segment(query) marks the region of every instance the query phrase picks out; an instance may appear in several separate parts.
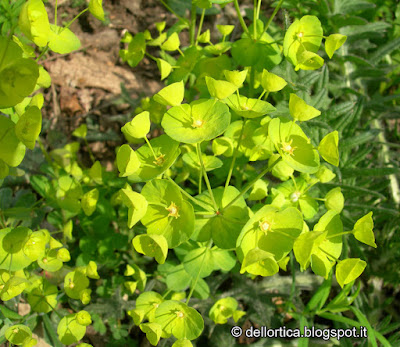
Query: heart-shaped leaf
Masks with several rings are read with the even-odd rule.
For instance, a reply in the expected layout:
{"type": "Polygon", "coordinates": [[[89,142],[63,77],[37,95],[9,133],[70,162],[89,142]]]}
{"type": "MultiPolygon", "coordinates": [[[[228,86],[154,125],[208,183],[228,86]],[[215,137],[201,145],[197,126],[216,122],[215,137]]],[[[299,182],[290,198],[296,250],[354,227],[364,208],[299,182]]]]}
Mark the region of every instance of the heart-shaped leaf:
{"type": "Polygon", "coordinates": [[[184,85],[183,80],[179,82],[173,83],[169,85],[161,90],[156,94],[153,97],[155,101],[163,105],[168,106],[178,106],[182,103],[184,96],[184,85]]]}
{"type": "Polygon", "coordinates": [[[334,131],[326,135],[320,142],[319,147],[318,145],[318,150],[321,156],[329,163],[333,165],[338,166],[339,164],[339,155],[338,144],[339,142],[338,131],[334,131]]]}
{"type": "Polygon", "coordinates": [[[340,34],[330,34],[325,41],[325,50],[330,59],[331,59],[335,51],[339,49],[346,41],[347,40],[347,36],[340,34]]]}
{"type": "Polygon", "coordinates": [[[274,106],[267,102],[262,100],[244,97],[244,96],[231,95],[231,96],[227,98],[224,102],[238,115],[245,118],[255,118],[260,117],[267,114],[275,111],[276,110],[274,106]]]}
{"type": "Polygon", "coordinates": [[[362,273],[367,265],[366,262],[358,258],[351,258],[340,261],[336,267],[336,278],[340,286],[343,288],[344,285],[351,282],[359,277],[362,273]]]}
{"type": "Polygon", "coordinates": [[[302,99],[295,94],[291,93],[290,95],[289,104],[289,109],[290,113],[295,120],[304,121],[306,121],[314,118],[320,115],[321,113],[320,111],[309,105],[302,99]]]}
{"type": "Polygon", "coordinates": [[[375,237],[373,231],[373,225],[374,227],[372,216],[372,212],[369,212],[369,213],[358,220],[355,224],[352,232],[354,236],[357,240],[366,244],[372,247],[376,248],[377,246],[375,242],[375,237]]]}
{"type": "Polygon", "coordinates": [[[145,235],[138,235],[131,241],[134,247],[137,252],[144,254],[150,257],[154,257],[159,264],[163,264],[164,263],[168,253],[168,243],[166,239],[163,235],[159,235],[155,234],[151,235],[145,235]]]}

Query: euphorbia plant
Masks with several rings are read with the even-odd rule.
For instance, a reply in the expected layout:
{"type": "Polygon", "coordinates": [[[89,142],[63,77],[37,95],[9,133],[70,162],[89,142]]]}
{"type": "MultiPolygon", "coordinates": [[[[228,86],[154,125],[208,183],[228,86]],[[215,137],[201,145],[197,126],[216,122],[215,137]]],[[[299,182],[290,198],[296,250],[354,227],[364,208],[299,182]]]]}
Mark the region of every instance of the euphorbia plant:
{"type": "MultiPolygon", "coordinates": [[[[112,278],[137,303],[127,311],[132,320],[155,346],[161,338],[175,337],[174,346],[192,346],[191,342],[200,336],[204,327],[203,317],[190,303],[192,296],[207,300],[210,290],[206,280],[214,271],[237,272],[247,277],[272,276],[286,269],[293,254],[303,272],[310,267],[313,272],[330,282],[334,271],[346,299],[352,284],[364,270],[366,263],[359,258],[341,259],[343,237],[349,234],[369,246],[376,247],[371,213],[358,220],[351,231],[344,231],[340,216],[344,201],[340,188],[331,190],[325,197],[318,196],[318,185],[335,179],[332,166],[339,166],[338,131],[330,131],[318,142],[306,135],[303,123],[324,114],[308,102],[292,78],[295,71],[314,70],[323,67],[324,59],[318,54],[323,38],[328,58],[347,40],[345,36],[336,33],[324,38],[320,21],[314,16],[306,16],[293,22],[286,32],[270,35],[269,27],[281,5],[281,0],[266,24],[260,20],[261,0],[255,1],[252,24],[247,26],[241,14],[237,0],[192,0],[190,21],[182,18],[167,31],[165,22],[156,23],[156,38],[149,32],[125,35],[122,41],[128,46],[120,52],[121,58],[134,68],[146,55],[155,61],[167,85],[151,98],[143,100],[136,116],[121,128],[128,143],[116,148],[116,165],[119,177],[103,170],[99,162],[94,161],[90,168],[82,168],[77,161],[78,143],[74,142],[45,155],[48,163],[45,171],[51,180],[38,175],[31,178],[31,184],[54,212],[49,219],[63,235],[62,240],[55,239],[46,229],[32,230],[25,226],[4,225],[0,233],[0,297],[4,302],[24,294],[33,311],[45,314],[54,311],[58,316],[57,343],[71,344],[81,340],[92,317],[84,308],[91,300],[92,294],[108,297],[105,288],[92,293],[90,279],[98,280],[97,262],[109,268],[123,267],[125,273],[112,278]],[[209,31],[201,32],[206,10],[214,6],[231,6],[235,7],[243,33],[235,42],[227,40],[234,30],[234,25],[219,25],[220,41],[212,44],[209,31]],[[147,278],[137,254],[152,258],[159,264],[155,276],[163,293],[146,289],[147,278]],[[72,240],[73,222],[77,219],[83,232],[79,245],[81,252],[67,269],[64,264],[72,259],[66,245],[72,240]],[[57,310],[59,290],[66,296],[75,313],[61,314],[57,310]],[[102,233],[103,237],[93,249],[94,235],[112,222],[124,233],[102,233]],[[54,285],[38,273],[37,268],[62,279],[54,285]],[[190,45],[182,48],[180,37],[188,28],[190,45]],[[160,47],[160,58],[148,53],[148,47],[160,47]],[[158,127],[165,133],[157,137],[152,136],[151,128],[158,127]],[[201,12],[198,28],[196,12],[199,8],[201,12]],[[125,229],[118,224],[123,218],[125,229]],[[132,241],[127,251],[127,238],[132,241]]],[[[43,97],[30,95],[37,87],[50,85],[48,75],[32,58],[31,48],[16,39],[1,38],[0,45],[0,92],[0,125],[0,177],[5,178],[23,159],[26,147],[33,149],[40,132],[43,97]]],[[[67,53],[79,47],[79,41],[68,28],[49,24],[42,0],[29,0],[22,8],[19,25],[26,37],[42,49],[39,59],[49,49],[59,53],[67,53]]],[[[231,316],[236,322],[245,315],[234,298],[226,297],[215,301],[208,314],[216,324],[225,324],[231,316]]],[[[5,338],[15,344],[33,345],[32,334],[24,317],[9,313],[5,338]],[[13,325],[11,319],[25,323],[13,325]]],[[[319,315],[349,309],[338,298],[323,308],[327,297],[316,304],[309,304],[304,312],[319,315]]],[[[92,0],[88,9],[99,19],[105,18],[100,1],[92,0]]],[[[76,137],[86,139],[86,130],[84,126],[73,132],[76,137]]],[[[292,317],[300,317],[299,311],[291,310],[292,317]]],[[[49,325],[48,318],[43,318],[44,325],[49,325]]]]}

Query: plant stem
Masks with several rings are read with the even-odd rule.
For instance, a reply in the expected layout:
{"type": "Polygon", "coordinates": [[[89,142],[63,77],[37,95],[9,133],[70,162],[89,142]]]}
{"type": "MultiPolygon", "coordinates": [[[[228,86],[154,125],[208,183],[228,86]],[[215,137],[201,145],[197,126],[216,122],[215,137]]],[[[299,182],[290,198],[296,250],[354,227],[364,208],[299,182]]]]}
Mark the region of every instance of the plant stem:
{"type": "Polygon", "coordinates": [[[199,269],[199,271],[193,284],[191,287],[186,303],[188,305],[192,296],[192,295],[197,284],[199,277],[200,279],[200,274],[206,258],[208,252],[212,245],[212,241],[211,239],[204,253],[201,265],[199,269]]]}
{"type": "Polygon", "coordinates": [[[201,16],[198,30],[196,39],[195,44],[197,47],[199,37],[201,33],[202,28],[205,14],[205,9],[203,9],[201,16]]]}
{"type": "Polygon", "coordinates": [[[90,9],[87,8],[83,10],[70,21],[63,29],[69,28],[72,23],[82,15],[90,9]]]}
{"type": "Polygon", "coordinates": [[[242,126],[238,141],[237,145],[233,154],[232,160],[227,178],[225,185],[223,196],[225,196],[225,195],[227,188],[229,185],[231,177],[232,176],[235,163],[239,150],[244,132],[245,124],[247,120],[243,120],[242,122],[242,126]]]}
{"type": "MultiPolygon", "coordinates": [[[[196,4],[194,0],[192,0],[191,15],[191,19],[189,31],[190,35],[190,44],[191,46],[194,45],[195,41],[195,37],[196,21],[196,12],[197,8],[196,4]]],[[[199,28],[198,35],[200,31],[200,29],[199,28]]]]}
{"type": "Polygon", "coordinates": [[[189,22],[186,19],[178,15],[171,7],[166,4],[164,0],[160,0],[161,2],[167,10],[176,16],[176,17],[184,22],[189,22]]]}
{"type": "Polygon", "coordinates": [[[290,254],[290,263],[292,275],[292,282],[291,286],[290,297],[289,301],[292,302],[294,298],[296,286],[296,276],[294,258],[292,251],[290,254]]]}
{"type": "Polygon", "coordinates": [[[257,15],[257,19],[259,19],[261,4],[262,0],[258,0],[257,10],[256,17],[257,15]]]}
{"type": "Polygon", "coordinates": [[[280,157],[275,160],[275,162],[270,166],[269,166],[264,170],[255,178],[247,184],[240,194],[235,197],[229,204],[222,208],[220,210],[221,213],[226,209],[230,207],[233,204],[240,198],[254,185],[257,180],[261,178],[275,166],[282,158],[280,157]]]}
{"type": "Polygon", "coordinates": [[[93,164],[95,163],[95,158],[92,151],[86,138],[85,136],[84,140],[86,147],[87,147],[90,158],[93,164]]]}
{"type": "Polygon", "coordinates": [[[338,233],[327,237],[325,238],[329,239],[340,236],[350,234],[352,234],[352,231],[343,231],[345,232],[338,233]]]}
{"type": "Polygon", "coordinates": [[[240,12],[239,3],[238,5],[238,0],[234,0],[234,4],[236,12],[237,12],[238,18],[243,30],[248,36],[249,38],[251,37],[250,33],[248,29],[240,12]]]}
{"type": "MultiPolygon", "coordinates": [[[[198,189],[199,196],[202,192],[202,171],[200,168],[199,173],[198,189]]],[[[196,152],[199,157],[198,147],[196,147],[196,152]]]]}
{"type": "Polygon", "coordinates": [[[150,149],[156,161],[157,161],[157,157],[150,143],[150,142],[147,138],[147,136],[144,136],[144,138],[150,149]]]}
{"type": "Polygon", "coordinates": [[[55,24],[57,27],[57,16],[58,4],[58,0],[56,0],[55,3],[55,24]]]}
{"type": "Polygon", "coordinates": [[[258,19],[257,16],[256,10],[257,4],[257,0],[254,0],[253,11],[253,39],[256,40],[257,40],[257,25],[256,27],[257,19],[258,19]]]}
{"type": "Polygon", "coordinates": [[[268,21],[265,27],[264,32],[268,32],[267,31],[273,19],[279,10],[283,2],[283,0],[280,0],[278,4],[268,21]]]}
{"type": "Polygon", "coordinates": [[[214,197],[209,180],[206,171],[202,157],[202,151],[201,153],[200,143],[197,143],[198,155],[202,171],[203,171],[203,175],[207,186],[208,192],[209,190],[210,197],[212,201],[215,211],[218,211],[218,207],[214,198],[214,197]]]}
{"type": "MultiPolygon", "coordinates": [[[[198,200],[192,196],[188,193],[173,180],[168,176],[167,175],[167,179],[177,187],[181,192],[181,193],[196,204],[202,207],[206,210],[209,210],[210,206],[209,206],[202,202],[198,200]]],[[[209,212],[212,213],[212,211],[209,212]]]]}

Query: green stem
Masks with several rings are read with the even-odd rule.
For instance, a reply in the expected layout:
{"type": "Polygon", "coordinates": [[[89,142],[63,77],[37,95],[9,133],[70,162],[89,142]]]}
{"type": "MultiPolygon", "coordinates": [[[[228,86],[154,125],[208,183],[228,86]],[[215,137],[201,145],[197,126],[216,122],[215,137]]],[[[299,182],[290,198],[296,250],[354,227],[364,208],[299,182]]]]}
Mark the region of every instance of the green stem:
{"type": "Polygon", "coordinates": [[[283,2],[283,0],[280,0],[278,4],[268,21],[265,27],[264,32],[268,32],[267,31],[273,19],[279,10],[283,2]]]}
{"type": "Polygon", "coordinates": [[[164,0],[160,0],[161,2],[167,10],[173,14],[179,19],[184,22],[189,22],[186,19],[178,15],[171,7],[166,4],[164,0]]]}
{"type": "MultiPolygon", "coordinates": [[[[202,192],[202,171],[200,168],[199,173],[198,189],[199,196],[202,192]]],[[[198,147],[196,147],[196,152],[198,156],[200,155],[198,151],[198,147]]]]}
{"type": "Polygon", "coordinates": [[[254,93],[254,86],[255,74],[255,70],[254,65],[252,68],[251,66],[250,75],[249,97],[252,98],[254,93]]]}
{"type": "MultiPolygon", "coordinates": [[[[191,200],[196,204],[202,207],[206,210],[208,210],[210,207],[204,203],[203,203],[195,198],[193,197],[188,193],[173,180],[168,176],[167,175],[167,179],[179,189],[183,195],[187,197],[187,198],[191,200]]],[[[211,210],[210,213],[212,212],[211,210]]]]}
{"type": "Polygon", "coordinates": [[[185,56],[181,49],[179,48],[177,48],[178,51],[183,58],[185,56]]]}
{"type": "Polygon", "coordinates": [[[248,36],[249,38],[251,37],[250,33],[248,29],[240,12],[239,3],[238,5],[238,0],[234,0],[234,4],[236,12],[237,12],[238,18],[243,30],[248,36]]]}
{"type": "Polygon", "coordinates": [[[218,211],[218,207],[215,200],[208,177],[202,157],[202,151],[201,153],[200,143],[197,143],[198,155],[200,163],[203,173],[204,178],[207,186],[208,192],[209,190],[210,197],[212,201],[215,211],[218,211]]]}
{"type": "Polygon", "coordinates": [[[253,11],[253,39],[256,40],[257,40],[257,24],[256,26],[257,18],[256,8],[257,6],[257,0],[254,0],[253,11]]]}
{"type": "Polygon", "coordinates": [[[328,239],[329,239],[340,236],[350,234],[352,234],[352,231],[346,231],[339,233],[329,236],[325,237],[328,239]]]}
{"type": "Polygon", "coordinates": [[[145,55],[152,59],[153,60],[157,62],[157,58],[147,52],[145,52],[145,55]]]}
{"type": "Polygon", "coordinates": [[[290,254],[290,263],[292,275],[292,282],[291,286],[290,297],[289,301],[292,302],[294,298],[296,286],[296,276],[294,258],[292,251],[290,254]]]}
{"type": "Polygon", "coordinates": [[[58,4],[58,0],[56,0],[55,3],[55,24],[57,27],[57,16],[58,4]]]}
{"type": "Polygon", "coordinates": [[[204,253],[201,265],[199,269],[199,271],[193,284],[191,287],[186,303],[188,305],[189,303],[195,288],[200,277],[200,274],[205,261],[207,255],[212,245],[212,241],[211,239],[204,253]]]}
{"type": "Polygon", "coordinates": [[[144,138],[150,149],[156,161],[157,161],[157,157],[150,143],[150,142],[147,138],[147,136],[144,136],[144,138]]]}
{"type": "Polygon", "coordinates": [[[36,60],[37,63],[47,52],[49,48],[47,44],[40,54],[36,60]]]}
{"type": "MultiPolygon", "coordinates": [[[[197,7],[194,0],[192,0],[191,15],[191,19],[189,31],[190,35],[190,45],[194,45],[195,41],[195,37],[196,21],[196,13],[197,7]]],[[[198,33],[198,35],[200,31],[199,29],[198,33]]]]}
{"type": "Polygon", "coordinates": [[[86,147],[87,147],[90,158],[93,164],[95,163],[95,158],[92,151],[86,138],[84,138],[84,140],[86,147]]]}
{"type": "Polygon", "coordinates": [[[257,15],[256,13],[257,19],[259,19],[261,4],[262,0],[258,0],[257,11],[257,15]]]}
{"type": "Polygon", "coordinates": [[[82,15],[90,9],[87,8],[83,10],[70,21],[63,29],[69,28],[72,23],[82,15]]]}
{"type": "Polygon", "coordinates": [[[201,16],[198,30],[196,39],[195,44],[197,47],[199,37],[201,33],[204,20],[205,13],[205,9],[203,9],[201,16]]]}
{"type": "Polygon", "coordinates": [[[243,120],[241,131],[239,137],[238,142],[233,154],[232,160],[227,178],[225,185],[223,196],[225,196],[226,191],[228,186],[229,186],[230,180],[233,173],[234,166],[236,161],[237,155],[238,154],[244,132],[245,124],[247,120],[243,120]]]}
{"type": "Polygon", "coordinates": [[[336,261],[337,262],[338,262],[338,258],[335,257],[320,247],[318,247],[319,249],[320,250],[324,253],[329,257],[336,261]]]}
{"type": "Polygon", "coordinates": [[[269,166],[264,170],[255,178],[245,186],[245,187],[241,192],[241,193],[234,198],[230,203],[220,210],[221,213],[228,208],[233,204],[240,198],[255,184],[257,180],[261,178],[273,168],[282,158],[280,157],[270,166],[269,166]]]}

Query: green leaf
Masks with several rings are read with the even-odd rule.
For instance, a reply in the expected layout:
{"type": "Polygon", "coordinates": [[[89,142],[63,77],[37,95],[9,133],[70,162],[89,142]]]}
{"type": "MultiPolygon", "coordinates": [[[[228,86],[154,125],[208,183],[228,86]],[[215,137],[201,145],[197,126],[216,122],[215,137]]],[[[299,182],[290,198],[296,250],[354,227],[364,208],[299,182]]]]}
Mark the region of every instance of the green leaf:
{"type": "MultiPolygon", "coordinates": [[[[215,244],[220,248],[227,249],[235,247],[238,236],[239,235],[244,221],[248,220],[248,212],[246,203],[243,197],[239,199],[233,204],[229,208],[225,208],[232,200],[238,196],[240,192],[234,186],[228,186],[224,196],[224,187],[219,187],[212,190],[216,204],[219,210],[223,209],[223,212],[212,217],[213,218],[196,219],[195,224],[195,232],[192,239],[202,242],[210,240],[212,238],[215,244]]],[[[202,194],[197,196],[196,199],[209,206],[209,210],[213,212],[213,204],[208,191],[202,194]]]]}
{"type": "Polygon", "coordinates": [[[63,317],[60,321],[58,325],[57,332],[60,340],[63,344],[68,345],[75,343],[82,339],[86,332],[86,326],[79,324],[77,318],[77,314],[70,314],[70,315],[63,317]]]}
{"type": "Polygon", "coordinates": [[[181,339],[176,341],[175,341],[173,345],[171,346],[174,347],[193,347],[193,345],[190,340],[185,339],[181,339]]]}
{"type": "Polygon", "coordinates": [[[268,133],[275,147],[281,156],[284,162],[297,171],[305,173],[314,173],[318,171],[319,165],[319,157],[318,152],[314,149],[309,140],[299,126],[292,121],[285,120],[278,118],[274,118],[269,122],[268,133]]]}
{"type": "Polygon", "coordinates": [[[217,324],[226,324],[228,319],[233,316],[234,312],[237,310],[238,304],[237,300],[231,297],[227,297],[225,298],[219,299],[211,308],[209,312],[209,317],[217,324]]]}
{"type": "Polygon", "coordinates": [[[72,135],[81,138],[86,138],[87,134],[87,125],[85,124],[83,124],[81,125],[73,131],[72,135]]]}
{"type": "Polygon", "coordinates": [[[37,46],[41,47],[45,47],[48,43],[51,32],[47,12],[44,5],[42,0],[29,0],[22,6],[21,10],[18,23],[21,30],[27,38],[33,41],[37,46]]]}
{"type": "Polygon", "coordinates": [[[5,306],[4,305],[0,305],[0,310],[4,317],[14,320],[20,320],[24,318],[24,317],[18,314],[17,312],[13,311],[5,306]]]}
{"type": "MultiPolygon", "coordinates": [[[[29,95],[34,91],[39,75],[39,68],[37,63],[30,59],[20,58],[12,61],[4,65],[0,68],[0,108],[12,107],[24,100],[29,95]]],[[[0,40],[0,44],[6,44],[5,40],[0,40]]],[[[0,47],[0,52],[3,51],[3,47],[0,47]]],[[[11,40],[9,44],[14,44],[11,40]]]]}
{"type": "Polygon", "coordinates": [[[333,34],[329,35],[325,42],[325,50],[330,59],[331,59],[335,51],[339,49],[345,42],[348,38],[344,35],[340,34],[333,34]]]}
{"type": "MultiPolygon", "coordinates": [[[[164,301],[161,295],[157,293],[152,291],[148,291],[141,294],[139,296],[136,300],[136,310],[143,313],[138,315],[143,315],[143,317],[148,319],[150,323],[155,321],[155,314],[156,310],[163,301],[164,301]]],[[[135,325],[139,325],[140,321],[135,321],[135,325]]]]}
{"type": "Polygon", "coordinates": [[[139,220],[143,218],[146,213],[148,205],[146,198],[142,195],[129,189],[121,189],[121,196],[123,203],[129,208],[128,215],[128,228],[132,228],[139,220]]]}
{"type": "Polygon", "coordinates": [[[0,292],[0,297],[2,301],[7,301],[19,295],[25,290],[29,283],[25,278],[24,278],[13,276],[4,284],[4,286],[0,292]]]}
{"type": "Polygon", "coordinates": [[[204,328],[204,322],[202,316],[194,309],[181,302],[172,300],[167,300],[160,304],[155,313],[155,322],[161,325],[163,330],[168,334],[171,334],[178,339],[184,339],[193,340],[200,336],[204,328]]]}
{"type": "Polygon", "coordinates": [[[137,235],[132,241],[133,246],[137,252],[144,254],[150,257],[154,257],[159,264],[163,264],[164,263],[168,253],[168,243],[165,237],[162,235],[152,234],[154,235],[137,235]]]}
{"type": "MultiPolygon", "coordinates": [[[[269,254],[257,251],[254,251],[248,261],[253,260],[258,264],[258,256],[260,261],[264,257],[268,258],[273,257],[267,261],[274,270],[278,265],[273,264],[272,260],[276,262],[285,258],[292,249],[295,240],[300,234],[303,227],[303,220],[300,211],[294,207],[290,207],[280,211],[275,207],[271,205],[265,205],[253,215],[251,219],[245,224],[237,240],[237,248],[236,252],[239,260],[242,261],[251,250],[258,249],[269,254]]],[[[260,268],[261,265],[257,265],[258,271],[266,271],[260,268]]]]}
{"type": "Polygon", "coordinates": [[[89,5],[89,10],[92,15],[96,18],[101,21],[104,21],[104,12],[102,4],[102,0],[90,0],[89,5]]]}
{"type": "Polygon", "coordinates": [[[350,258],[352,259],[347,259],[340,261],[336,267],[336,278],[340,286],[343,288],[344,285],[353,281],[361,275],[367,265],[366,262],[358,258],[350,258]]]}
{"type": "Polygon", "coordinates": [[[236,85],[226,81],[213,79],[212,77],[206,76],[205,79],[209,93],[210,93],[211,97],[217,98],[219,100],[225,99],[226,98],[233,94],[238,88],[236,85]]]}
{"type": "Polygon", "coordinates": [[[201,99],[192,102],[190,105],[186,104],[169,109],[165,114],[161,124],[167,134],[172,138],[177,141],[185,143],[199,143],[204,141],[211,140],[222,134],[226,129],[230,122],[230,113],[228,107],[224,104],[216,100],[206,99],[201,99]]]}
{"type": "MultiPolygon", "coordinates": [[[[191,169],[196,171],[197,172],[201,171],[201,165],[198,156],[195,152],[187,152],[189,153],[185,153],[182,157],[183,162],[188,165],[191,169]]],[[[219,159],[216,157],[212,156],[208,156],[204,154],[202,154],[202,158],[206,172],[208,172],[214,170],[223,166],[223,162],[219,159]]]]}
{"type": "Polygon", "coordinates": [[[153,96],[153,99],[157,102],[163,105],[168,106],[177,106],[181,105],[182,102],[184,97],[184,83],[185,82],[181,81],[179,82],[173,83],[159,91],[158,93],[153,96]]]}
{"type": "Polygon", "coordinates": [[[15,127],[15,132],[19,140],[27,147],[32,150],[34,149],[36,141],[40,133],[42,124],[42,118],[41,111],[35,106],[30,106],[27,110],[19,119],[15,127]]]}
{"type": "Polygon", "coordinates": [[[333,165],[338,166],[339,164],[339,157],[338,144],[339,142],[338,131],[334,131],[326,135],[321,141],[318,147],[318,150],[321,156],[329,163],[333,165]]]}
{"type": "Polygon", "coordinates": [[[297,55],[305,50],[312,52],[317,52],[322,41],[323,30],[319,19],[315,16],[306,15],[299,20],[295,20],[290,26],[285,34],[283,46],[283,52],[287,59],[294,65],[298,65],[297,55]]]}
{"type": "Polygon", "coordinates": [[[146,111],[144,111],[134,117],[131,122],[126,123],[121,129],[121,130],[124,134],[134,138],[139,139],[143,138],[149,133],[150,129],[150,113],[146,111]]]}
{"type": "Polygon", "coordinates": [[[256,118],[273,112],[277,109],[269,103],[265,101],[246,97],[242,96],[238,97],[237,95],[232,95],[223,101],[238,115],[245,118],[256,118]]]}
{"type": "Polygon", "coordinates": [[[96,206],[99,198],[99,192],[97,188],[96,188],[86,193],[82,196],[81,205],[82,208],[86,216],[91,216],[94,212],[96,210],[96,206]]]}
{"type": "Polygon", "coordinates": [[[300,265],[303,270],[307,268],[311,258],[311,255],[315,253],[320,244],[325,240],[327,233],[325,232],[305,232],[298,237],[294,243],[293,249],[296,259],[300,265]]]}
{"type": "Polygon", "coordinates": [[[238,88],[240,88],[243,84],[246,79],[247,74],[248,70],[239,71],[237,70],[234,71],[224,70],[224,75],[227,80],[228,81],[232,84],[233,84],[238,88]]]}
{"type": "Polygon", "coordinates": [[[307,312],[308,312],[316,310],[320,310],[324,305],[329,296],[331,288],[332,282],[332,280],[331,275],[329,278],[324,280],[324,281],[307,304],[306,308],[307,312]]]}
{"type": "Polygon", "coordinates": [[[147,234],[153,234],[162,235],[167,239],[169,248],[175,248],[180,244],[188,240],[194,230],[194,214],[192,205],[183,199],[181,194],[177,187],[168,181],[156,179],[147,183],[143,188],[141,193],[147,200],[149,204],[146,215],[142,218],[142,222],[147,228],[147,234]]]}
{"type": "Polygon", "coordinates": [[[32,286],[29,287],[29,292],[27,298],[28,302],[34,312],[47,313],[53,310],[57,305],[57,300],[58,290],[56,286],[50,283],[43,277],[36,280],[35,281],[32,286]]]}
{"type": "Polygon", "coordinates": [[[138,169],[127,178],[131,182],[142,182],[150,180],[162,174],[173,165],[180,153],[179,142],[174,141],[168,136],[164,134],[151,140],[150,142],[152,149],[146,144],[140,147],[136,152],[140,165],[138,169]]]}
{"type": "Polygon", "coordinates": [[[22,161],[25,155],[26,148],[22,141],[21,143],[15,133],[15,124],[8,118],[4,116],[0,115],[0,159],[4,161],[8,166],[15,167],[19,165],[22,161]]]}
{"type": "Polygon", "coordinates": [[[141,163],[136,152],[134,152],[130,146],[126,144],[123,144],[119,149],[117,153],[117,163],[118,169],[120,173],[119,177],[125,177],[134,174],[139,168],[140,167],[141,163]]]}
{"type": "Polygon", "coordinates": [[[340,187],[336,187],[328,192],[325,197],[325,201],[324,203],[327,209],[329,210],[333,210],[340,214],[343,209],[344,205],[344,197],[342,193],[341,194],[341,189],[340,187]]]}
{"type": "Polygon", "coordinates": [[[227,157],[228,157],[232,156],[234,147],[233,146],[233,141],[228,137],[223,136],[217,138],[213,140],[212,147],[213,153],[217,156],[223,155],[227,157]]]}
{"type": "Polygon", "coordinates": [[[180,43],[180,41],[179,36],[177,32],[173,32],[168,38],[161,46],[161,49],[167,51],[174,51],[178,49],[179,49],[180,43]]]}
{"type": "Polygon", "coordinates": [[[273,73],[271,73],[264,69],[262,75],[261,80],[261,84],[264,90],[268,92],[276,92],[282,90],[287,84],[287,83],[284,79],[277,75],[273,73]]]}
{"type": "Polygon", "coordinates": [[[161,337],[162,333],[162,326],[156,323],[143,323],[145,324],[140,324],[140,329],[141,329],[143,333],[145,333],[148,340],[153,346],[157,345],[161,337]]]}
{"type": "Polygon", "coordinates": [[[10,327],[6,330],[4,335],[9,342],[16,345],[21,345],[25,343],[30,340],[31,340],[32,337],[32,333],[29,327],[25,325],[19,324],[18,325],[14,325],[10,327]]]}
{"type": "Polygon", "coordinates": [[[64,278],[64,288],[65,292],[70,298],[75,299],[80,299],[80,293],[86,289],[87,289],[89,285],[89,281],[87,277],[81,272],[79,270],[75,270],[73,271],[68,273],[64,278]]]}
{"type": "Polygon", "coordinates": [[[375,237],[373,231],[373,225],[374,227],[372,216],[372,212],[369,212],[369,213],[361,218],[356,222],[352,231],[352,232],[354,236],[357,240],[366,244],[372,247],[376,248],[377,246],[375,242],[375,237]]]}
{"type": "Polygon", "coordinates": [[[275,274],[279,271],[279,267],[275,259],[272,254],[261,249],[257,247],[247,252],[243,260],[242,266],[240,272],[242,274],[246,272],[255,275],[267,276],[271,276],[275,274]]]}
{"type": "Polygon", "coordinates": [[[231,34],[235,27],[234,25],[217,25],[217,29],[223,36],[227,36],[231,34]]]}
{"type": "Polygon", "coordinates": [[[161,74],[161,80],[163,80],[169,76],[172,71],[172,65],[166,61],[162,59],[158,58],[156,61],[161,74]]]}
{"type": "Polygon", "coordinates": [[[302,99],[295,94],[291,93],[290,95],[289,104],[289,109],[291,116],[292,114],[293,119],[301,121],[306,121],[314,118],[319,116],[321,113],[320,111],[309,105],[302,99]]]}
{"type": "Polygon", "coordinates": [[[260,179],[256,181],[252,189],[248,198],[248,200],[250,200],[255,201],[264,199],[268,194],[268,182],[260,179]]]}
{"type": "Polygon", "coordinates": [[[11,271],[17,271],[23,269],[32,263],[32,261],[24,252],[24,247],[25,243],[29,240],[29,236],[33,233],[31,230],[25,227],[18,227],[14,229],[7,228],[0,230],[0,269],[11,271]]]}
{"type": "Polygon", "coordinates": [[[78,49],[81,47],[81,43],[78,37],[68,28],[61,27],[50,24],[51,33],[48,45],[50,49],[54,52],[61,54],[66,54],[78,49]]]}
{"type": "Polygon", "coordinates": [[[308,51],[302,51],[301,54],[297,54],[297,60],[298,64],[295,67],[295,71],[298,71],[299,69],[306,70],[314,70],[318,69],[322,67],[324,63],[324,59],[315,53],[308,51]]]}

